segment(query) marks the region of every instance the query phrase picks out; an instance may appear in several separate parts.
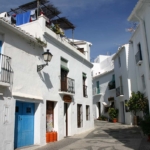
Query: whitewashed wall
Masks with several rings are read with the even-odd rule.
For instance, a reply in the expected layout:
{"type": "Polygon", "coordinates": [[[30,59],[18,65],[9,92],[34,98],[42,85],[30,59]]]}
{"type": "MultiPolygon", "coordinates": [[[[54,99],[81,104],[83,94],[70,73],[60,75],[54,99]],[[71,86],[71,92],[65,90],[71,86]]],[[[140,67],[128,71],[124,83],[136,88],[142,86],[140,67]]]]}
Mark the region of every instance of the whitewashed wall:
{"type": "Polygon", "coordinates": [[[54,33],[48,29],[47,30],[52,36],[47,35],[43,38],[43,28],[41,28],[42,23],[40,24],[35,22],[30,25],[25,25],[25,29],[36,37],[40,37],[47,42],[47,47],[53,55],[51,62],[41,72],[37,73],[37,65],[44,64],[42,56],[43,53],[46,49],[41,48],[35,44],[30,44],[29,41],[2,26],[0,28],[0,32],[4,33],[5,36],[4,41],[4,54],[12,58],[11,65],[13,69],[14,73],[12,92],[3,88],[0,88],[0,93],[3,92],[3,96],[0,96],[0,109],[1,115],[5,115],[3,109],[5,104],[7,104],[11,107],[9,112],[10,116],[9,124],[5,125],[0,121],[0,149],[3,150],[6,145],[5,143],[9,143],[10,148],[6,150],[12,150],[14,141],[14,132],[15,110],[15,106],[16,100],[31,102],[35,103],[36,110],[35,115],[35,124],[34,132],[35,136],[34,140],[34,144],[44,145],[46,142],[45,138],[46,130],[46,100],[55,101],[54,116],[54,130],[58,132],[58,140],[64,139],[64,127],[65,125],[63,121],[64,117],[64,102],[62,99],[62,95],[59,94],[60,86],[60,61],[61,57],[62,57],[68,60],[68,64],[69,70],[68,77],[75,80],[75,94],[73,98],[74,103],[70,103],[68,111],[69,111],[68,135],[71,136],[78,133],[84,132],[93,128],[94,128],[93,114],[92,103],[92,80],[90,67],[93,65],[85,59],[85,56],[70,45],[65,43],[54,33]],[[77,104],[82,104],[83,110],[83,127],[77,129],[77,104]],[[87,74],[86,84],[88,87],[87,94],[88,92],[88,98],[83,98],[83,91],[82,74],[83,72],[87,74]],[[86,105],[90,105],[90,120],[86,121],[86,105]],[[76,53],[73,51],[77,51],[76,53]]]}
{"type": "Polygon", "coordinates": [[[96,84],[97,81],[99,81],[100,87],[100,91],[101,95],[97,95],[93,96],[93,109],[94,119],[97,119],[99,115],[98,110],[97,103],[100,102],[101,104],[101,115],[103,115],[109,117],[108,113],[105,113],[104,110],[104,104],[103,106],[102,102],[107,102],[105,103],[109,104],[108,99],[110,97],[114,97],[115,100],[116,94],[115,89],[111,90],[109,90],[108,85],[108,83],[112,80],[112,76],[114,73],[114,71],[112,71],[103,75],[97,76],[99,77],[94,77],[93,80],[93,87],[94,87],[98,86],[96,84]]]}

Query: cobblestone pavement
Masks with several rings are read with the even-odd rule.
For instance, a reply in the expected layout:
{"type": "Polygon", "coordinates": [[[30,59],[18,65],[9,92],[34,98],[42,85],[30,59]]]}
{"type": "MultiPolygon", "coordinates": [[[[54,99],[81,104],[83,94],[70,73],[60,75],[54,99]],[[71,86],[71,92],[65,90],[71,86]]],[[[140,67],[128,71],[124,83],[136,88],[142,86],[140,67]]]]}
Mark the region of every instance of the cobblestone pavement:
{"type": "Polygon", "coordinates": [[[38,150],[150,150],[150,142],[147,142],[147,141],[146,137],[142,136],[140,129],[137,127],[132,127],[128,125],[123,125],[119,123],[111,123],[103,121],[95,121],[95,129],[89,132],[83,133],[85,134],[80,134],[70,137],[69,137],[57,142],[46,144],[48,145],[35,149],[38,150]]]}

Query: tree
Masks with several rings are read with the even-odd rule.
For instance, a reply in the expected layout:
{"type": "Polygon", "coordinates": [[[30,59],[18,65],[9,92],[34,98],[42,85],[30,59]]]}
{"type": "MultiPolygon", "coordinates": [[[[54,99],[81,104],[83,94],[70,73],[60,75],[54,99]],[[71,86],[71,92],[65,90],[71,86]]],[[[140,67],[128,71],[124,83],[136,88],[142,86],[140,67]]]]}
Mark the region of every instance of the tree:
{"type": "Polygon", "coordinates": [[[149,114],[148,100],[144,95],[144,94],[138,91],[139,92],[134,93],[136,92],[133,92],[132,91],[131,96],[129,100],[126,105],[133,114],[134,116],[134,122],[135,126],[137,124],[137,120],[136,116],[137,112],[142,111],[143,111],[143,112],[145,116],[148,112],[149,114]]]}

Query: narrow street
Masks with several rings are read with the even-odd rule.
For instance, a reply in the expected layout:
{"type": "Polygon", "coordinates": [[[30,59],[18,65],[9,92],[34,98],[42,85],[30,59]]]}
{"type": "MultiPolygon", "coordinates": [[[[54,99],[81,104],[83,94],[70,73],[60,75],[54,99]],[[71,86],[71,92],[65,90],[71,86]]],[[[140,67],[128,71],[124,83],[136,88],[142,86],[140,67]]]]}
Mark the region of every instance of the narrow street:
{"type": "MultiPolygon", "coordinates": [[[[119,123],[112,123],[104,121],[97,121],[96,119],[95,124],[95,129],[92,131],[66,138],[58,142],[51,143],[39,148],[36,148],[36,150],[150,150],[150,142],[147,142],[147,138],[142,135],[141,132],[138,127],[132,127],[128,125],[123,125],[119,123]]],[[[30,150],[32,149],[30,148],[29,148],[30,150]]]]}

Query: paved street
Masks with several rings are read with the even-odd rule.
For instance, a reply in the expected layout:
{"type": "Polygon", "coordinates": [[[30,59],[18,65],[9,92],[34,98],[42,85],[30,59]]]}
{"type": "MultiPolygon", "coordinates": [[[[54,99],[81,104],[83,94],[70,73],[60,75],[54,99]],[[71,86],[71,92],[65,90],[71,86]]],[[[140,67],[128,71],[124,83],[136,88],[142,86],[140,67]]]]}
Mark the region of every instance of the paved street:
{"type": "Polygon", "coordinates": [[[76,135],[72,137],[65,138],[65,139],[58,142],[51,143],[46,145],[46,146],[35,149],[38,150],[150,150],[150,142],[147,142],[146,136],[144,139],[144,137],[141,133],[138,127],[132,127],[128,125],[123,125],[119,123],[111,123],[103,121],[95,121],[95,129],[89,132],[87,132],[83,134],[76,135]]]}

